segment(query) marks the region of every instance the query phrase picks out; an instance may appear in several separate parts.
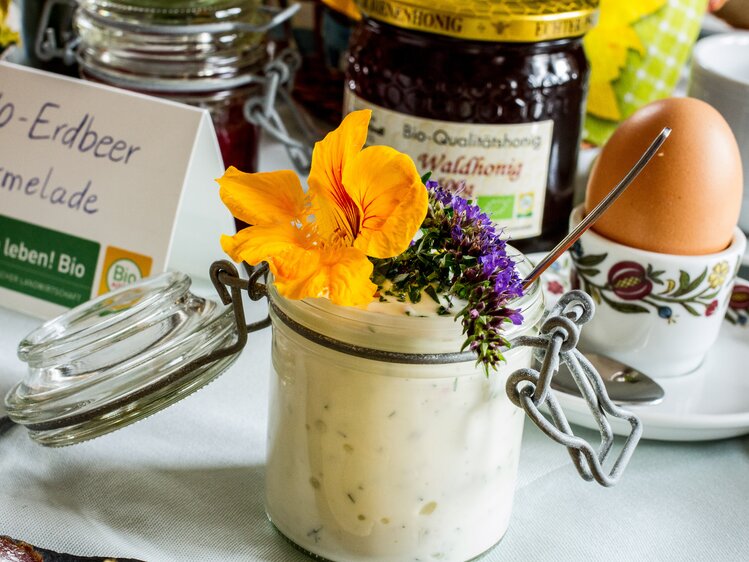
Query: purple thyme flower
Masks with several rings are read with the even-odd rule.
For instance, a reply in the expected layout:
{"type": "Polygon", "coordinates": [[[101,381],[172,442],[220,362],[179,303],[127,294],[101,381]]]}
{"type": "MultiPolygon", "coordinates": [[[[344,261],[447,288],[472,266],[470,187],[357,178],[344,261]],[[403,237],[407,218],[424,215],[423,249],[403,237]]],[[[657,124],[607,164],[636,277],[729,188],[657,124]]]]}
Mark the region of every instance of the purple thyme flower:
{"type": "Polygon", "coordinates": [[[404,253],[393,258],[374,260],[375,268],[373,279],[382,289],[384,280],[390,280],[389,293],[403,300],[419,299],[423,291],[429,294],[443,293],[468,302],[460,315],[466,340],[464,348],[476,351],[479,360],[487,367],[495,367],[503,360],[502,351],[509,343],[504,336],[504,328],[508,323],[519,324],[523,321],[520,311],[511,306],[512,302],[522,295],[522,281],[516,269],[514,260],[507,253],[507,245],[503,229],[495,227],[489,216],[478,207],[456,193],[450,192],[433,180],[429,180],[425,183],[429,198],[429,211],[421,227],[421,234],[404,253]]]}
{"type": "Polygon", "coordinates": [[[446,190],[439,186],[438,182],[434,180],[427,180],[426,185],[427,190],[433,195],[435,199],[444,205],[449,205],[452,201],[452,194],[446,190]]]}
{"type": "Polygon", "coordinates": [[[513,311],[508,317],[513,324],[518,325],[522,324],[522,322],[523,318],[521,313],[517,310],[513,311]]]}
{"type": "Polygon", "coordinates": [[[520,311],[508,306],[509,302],[522,296],[522,281],[512,260],[507,254],[506,240],[502,238],[504,231],[496,228],[489,216],[478,207],[458,195],[447,191],[432,180],[427,184],[434,213],[432,222],[426,226],[435,228],[450,234],[443,242],[443,250],[456,264],[465,263],[469,257],[479,266],[462,269],[453,287],[460,287],[469,303],[463,317],[464,333],[468,334],[471,349],[479,351],[480,360],[489,365],[495,365],[501,358],[500,348],[507,343],[502,336],[502,325],[506,322],[517,324],[523,323],[520,311]],[[489,319],[481,322],[481,316],[489,319]]]}

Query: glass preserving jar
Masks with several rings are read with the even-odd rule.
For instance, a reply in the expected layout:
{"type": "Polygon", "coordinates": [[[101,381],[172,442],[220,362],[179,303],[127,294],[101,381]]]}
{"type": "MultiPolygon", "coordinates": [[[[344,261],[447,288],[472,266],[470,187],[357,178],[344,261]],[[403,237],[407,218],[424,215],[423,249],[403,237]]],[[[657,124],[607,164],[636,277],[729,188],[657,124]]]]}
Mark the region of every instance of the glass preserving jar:
{"type": "Polygon", "coordinates": [[[4,401],[12,421],[27,428],[32,439],[45,446],[67,446],[103,435],[146,417],[185,397],[214,379],[236,360],[238,350],[218,356],[215,352],[231,345],[238,339],[233,309],[195,295],[189,291],[191,280],[186,274],[168,272],[121,288],[78,306],[40,326],[21,341],[18,348],[18,356],[27,366],[27,376],[10,390],[4,401]],[[215,361],[202,361],[208,354],[214,354],[215,361]],[[189,364],[195,365],[191,370],[184,367],[189,364]]]}
{"type": "MultiPolygon", "coordinates": [[[[280,297],[271,286],[269,298],[273,333],[266,481],[266,510],[271,521],[293,544],[316,557],[345,562],[423,560],[466,561],[499,543],[509,524],[524,420],[523,412],[512,404],[505,393],[506,375],[531,364],[530,348],[512,348],[505,353],[506,363],[487,376],[482,366],[477,368],[474,354],[459,352],[464,338],[454,317],[436,316],[421,317],[336,306],[323,299],[292,301],[280,297]]],[[[534,333],[544,307],[538,282],[515,305],[523,310],[524,324],[508,329],[508,337],[534,333]]]]}
{"type": "Polygon", "coordinates": [[[233,165],[246,172],[257,171],[259,130],[245,119],[243,109],[246,99],[263,91],[257,79],[268,59],[268,46],[263,33],[254,30],[267,23],[269,16],[260,9],[261,0],[203,0],[196,2],[185,0],[83,0],[76,13],[75,25],[80,41],[77,54],[82,78],[193,105],[208,110],[214,123],[225,166],[233,165]]]}
{"type": "Polygon", "coordinates": [[[431,170],[433,179],[476,200],[513,239],[513,244],[525,253],[548,250],[566,234],[567,219],[572,209],[574,179],[583,119],[589,69],[582,45],[582,36],[593,24],[599,0],[495,2],[444,0],[358,0],[364,17],[352,34],[347,69],[345,111],[372,108],[369,143],[389,145],[412,156],[422,174],[431,170]]]}

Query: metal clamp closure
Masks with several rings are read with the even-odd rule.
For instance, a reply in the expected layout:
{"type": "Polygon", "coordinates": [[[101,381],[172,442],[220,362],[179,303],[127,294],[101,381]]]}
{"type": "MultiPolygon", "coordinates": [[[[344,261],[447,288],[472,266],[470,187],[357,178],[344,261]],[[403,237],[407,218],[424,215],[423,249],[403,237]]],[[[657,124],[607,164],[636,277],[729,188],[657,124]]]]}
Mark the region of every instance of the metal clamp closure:
{"type": "Polygon", "coordinates": [[[80,41],[71,28],[71,22],[74,12],[78,5],[77,0],[47,0],[44,4],[38,25],[34,45],[34,52],[41,61],[48,62],[56,58],[60,58],[66,66],[72,65],[76,59],[75,52],[80,41]],[[65,10],[64,19],[59,23],[62,45],[58,44],[57,30],[52,25],[52,11],[58,5],[64,6],[60,10],[65,10]]]}
{"type": "Polygon", "coordinates": [[[513,347],[534,347],[542,360],[540,372],[530,368],[517,370],[508,377],[506,388],[507,395],[516,406],[523,409],[541,431],[558,443],[566,447],[580,476],[587,481],[594,480],[603,486],[610,487],[617,483],[642,435],[642,424],[636,415],[612,403],[605,389],[601,377],[593,366],[576,348],[582,324],[592,318],[595,306],[590,296],[581,291],[571,291],[562,296],[541,327],[541,335],[537,337],[523,336],[513,341],[513,347]],[[556,398],[550,391],[551,378],[558,372],[560,358],[568,366],[599,428],[601,442],[596,452],[588,442],[574,434],[556,398]],[[625,420],[630,424],[631,430],[618,457],[608,473],[603,467],[614,443],[612,428],[606,415],[625,420]],[[546,404],[553,422],[549,421],[539,409],[546,404]]]}
{"type": "MultiPolygon", "coordinates": [[[[256,301],[267,297],[267,290],[266,283],[268,272],[268,266],[266,262],[254,267],[244,263],[244,267],[249,275],[249,279],[242,279],[239,275],[235,266],[227,260],[220,260],[213,263],[210,268],[210,276],[213,284],[223,304],[227,305],[232,304],[234,312],[238,338],[234,345],[239,347],[234,351],[229,351],[227,355],[241,350],[246,343],[248,334],[262,329],[270,325],[271,321],[269,314],[262,320],[250,324],[246,324],[241,291],[246,290],[251,300],[256,301]]],[[[216,360],[226,355],[213,357],[213,353],[210,357],[216,360]]],[[[218,350],[216,355],[224,350],[218,350]]]]}
{"type": "Polygon", "coordinates": [[[316,139],[320,137],[310,126],[293,101],[290,92],[293,86],[293,80],[295,73],[301,64],[301,56],[295,51],[287,49],[265,67],[263,75],[263,94],[252,97],[245,102],[244,115],[247,121],[260,127],[273,138],[284,145],[288,155],[298,172],[303,175],[309,172],[312,155],[312,148],[316,139]],[[277,108],[278,99],[284,102],[297,130],[302,135],[302,140],[295,139],[289,132],[277,108]]]}

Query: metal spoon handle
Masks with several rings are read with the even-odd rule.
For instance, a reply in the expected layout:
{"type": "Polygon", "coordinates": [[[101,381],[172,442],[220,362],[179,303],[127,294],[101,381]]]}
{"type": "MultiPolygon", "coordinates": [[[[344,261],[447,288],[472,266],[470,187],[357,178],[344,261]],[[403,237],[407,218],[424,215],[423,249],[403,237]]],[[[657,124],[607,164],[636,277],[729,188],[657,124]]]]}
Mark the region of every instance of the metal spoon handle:
{"type": "Polygon", "coordinates": [[[665,126],[633,167],[625,176],[591,212],[556,246],[539,262],[522,283],[524,291],[555,261],[603,214],[626,189],[656,154],[671,132],[671,128],[665,126]]]}

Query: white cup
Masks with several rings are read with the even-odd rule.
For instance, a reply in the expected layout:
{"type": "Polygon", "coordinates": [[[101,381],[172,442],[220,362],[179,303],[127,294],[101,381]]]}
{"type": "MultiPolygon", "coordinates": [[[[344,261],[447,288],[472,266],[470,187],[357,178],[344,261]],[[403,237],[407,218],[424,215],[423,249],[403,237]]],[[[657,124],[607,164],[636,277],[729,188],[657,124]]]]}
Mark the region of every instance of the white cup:
{"type": "Polygon", "coordinates": [[[694,49],[688,95],[705,101],[718,110],[729,124],[738,142],[744,172],[744,193],[739,225],[744,232],[749,232],[749,32],[737,32],[709,36],[697,42],[694,49]]]}
{"type": "MultiPolygon", "coordinates": [[[[735,279],[746,245],[746,236],[737,227],[731,245],[721,252],[695,256],[675,255],[651,252],[616,243],[590,230],[586,231],[570,251],[573,264],[573,286],[589,293],[597,303],[596,313],[581,333],[581,347],[613,357],[638,369],[655,379],[687,374],[699,367],[708,351],[716,340],[730,300],[735,279]]],[[[573,228],[583,219],[583,205],[573,210],[570,223],[573,228]]]]}

